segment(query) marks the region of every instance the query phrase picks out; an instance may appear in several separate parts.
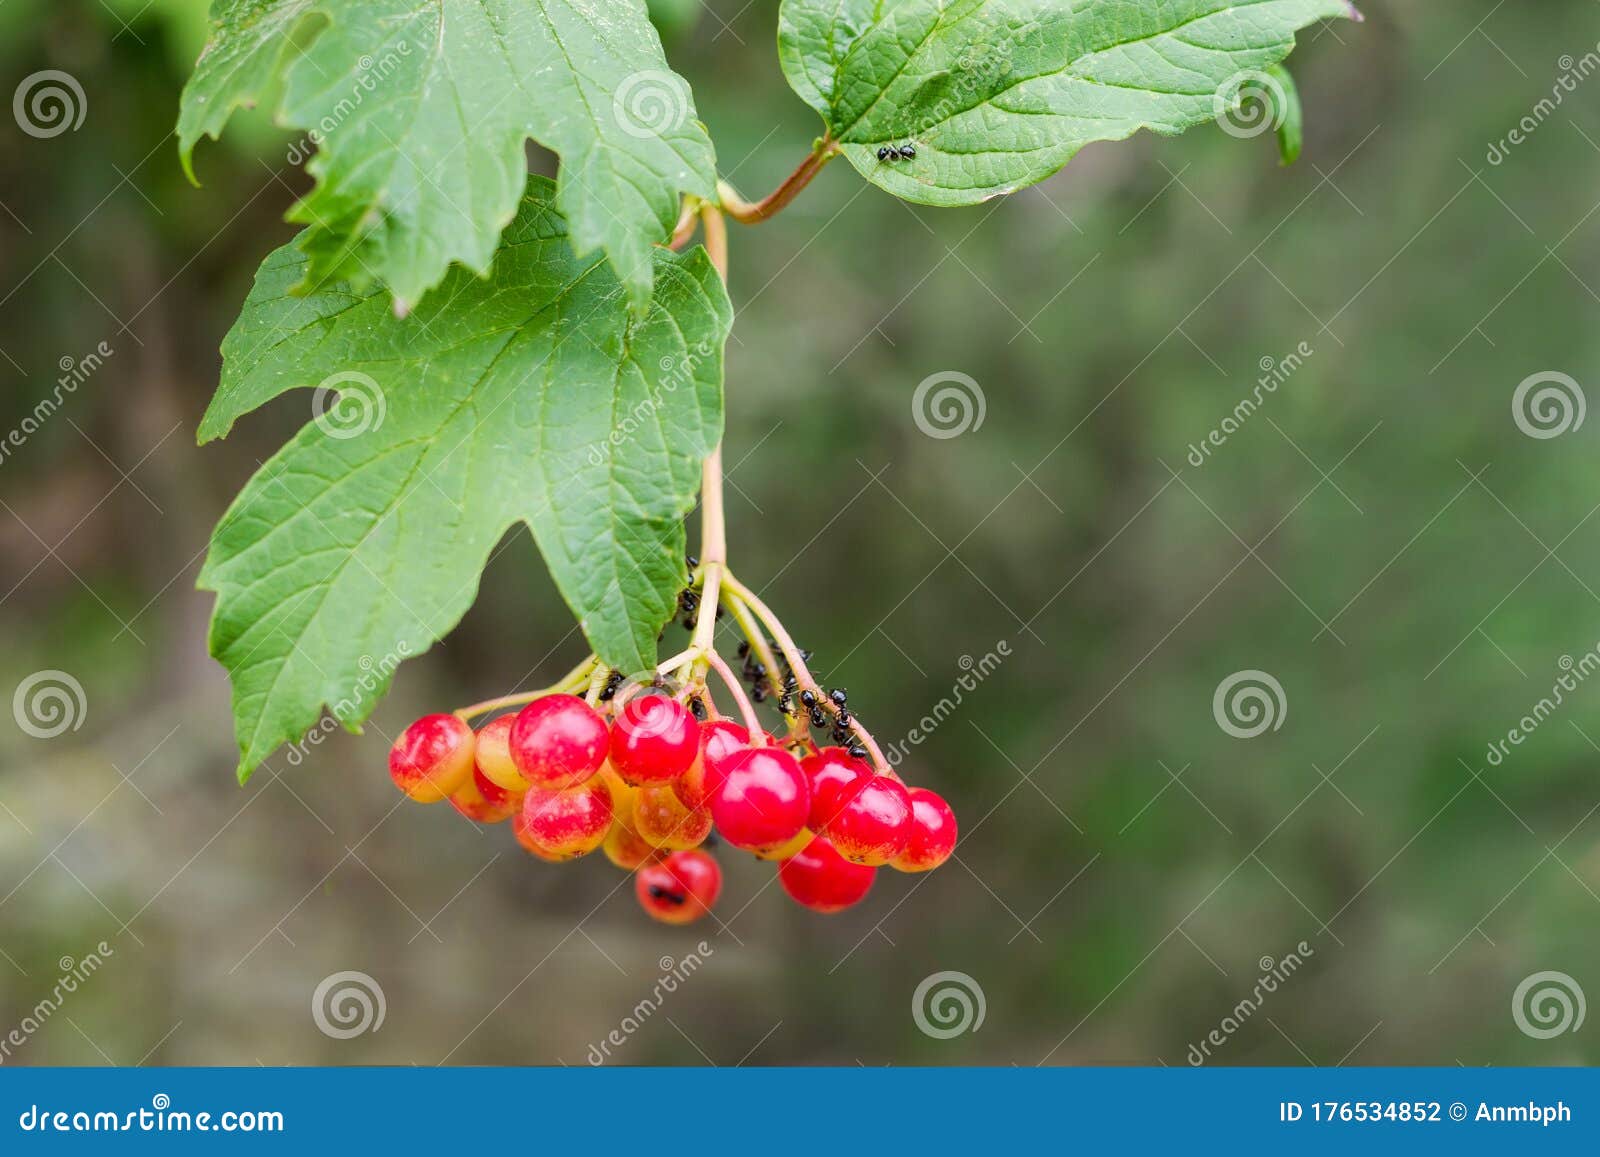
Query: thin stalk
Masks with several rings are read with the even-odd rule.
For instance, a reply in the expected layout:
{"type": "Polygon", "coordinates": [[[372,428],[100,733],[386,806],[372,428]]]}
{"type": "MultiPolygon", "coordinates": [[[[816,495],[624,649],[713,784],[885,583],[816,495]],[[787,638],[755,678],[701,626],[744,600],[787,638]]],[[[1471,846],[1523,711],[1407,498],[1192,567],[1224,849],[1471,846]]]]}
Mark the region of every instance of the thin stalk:
{"type": "Polygon", "coordinates": [[[698,199],[688,195],[684,200],[672,235],[667,246],[674,250],[682,250],[693,237],[698,221],[699,211],[698,199]]]}
{"type": "Polygon", "coordinates": [[[838,143],[824,136],[816,142],[811,152],[773,192],[759,201],[751,202],[741,197],[728,182],[719,180],[717,190],[722,209],[731,217],[743,224],[754,224],[770,219],[788,205],[838,152],[838,143]]]}
{"type": "MultiPolygon", "coordinates": [[[[722,452],[720,443],[705,460],[702,471],[701,504],[701,577],[700,600],[690,649],[699,653],[690,681],[697,687],[704,687],[706,666],[715,649],[715,625],[721,587],[727,564],[727,545],[722,452]]],[[[721,279],[726,283],[728,266],[726,222],[716,206],[704,203],[700,209],[707,252],[721,279]]]]}
{"type": "MultiPolygon", "coordinates": [[[[839,711],[810,672],[792,638],[775,615],[757,595],[730,574],[724,577],[724,584],[732,597],[745,603],[765,627],[777,644],[796,679],[799,691],[810,690],[826,712],[836,717],[839,711]]],[[[859,720],[852,716],[853,733],[867,749],[879,773],[889,772],[890,767],[875,739],[859,720]]]]}
{"type": "MultiPolygon", "coordinates": [[[[784,688],[777,659],[760,624],[746,603],[728,586],[725,591],[728,609],[748,641],[759,662],[764,666],[772,694],[781,701],[784,696],[784,688]]],[[[785,714],[790,736],[795,741],[809,740],[809,734],[804,715],[795,709],[785,714]]]]}
{"type": "Polygon", "coordinates": [[[765,742],[759,719],[752,704],[739,681],[727,664],[718,654],[712,652],[704,657],[711,668],[715,670],[726,684],[730,693],[738,707],[749,735],[752,746],[764,746],[765,742]]]}
{"type": "Polygon", "coordinates": [[[457,709],[453,713],[464,721],[505,707],[523,705],[545,695],[568,691],[583,684],[588,680],[598,661],[592,654],[555,683],[547,687],[530,692],[518,693],[488,700],[457,709]]]}

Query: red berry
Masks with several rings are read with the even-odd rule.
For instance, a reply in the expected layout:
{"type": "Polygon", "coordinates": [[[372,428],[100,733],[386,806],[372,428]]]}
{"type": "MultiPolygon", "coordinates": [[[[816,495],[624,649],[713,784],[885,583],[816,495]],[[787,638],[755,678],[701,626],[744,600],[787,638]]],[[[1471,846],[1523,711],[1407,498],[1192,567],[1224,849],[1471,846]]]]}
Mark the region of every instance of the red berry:
{"type": "Polygon", "coordinates": [[[797,759],[779,747],[742,748],[720,764],[725,774],[711,795],[710,808],[717,828],[733,846],[756,852],[769,852],[788,842],[806,826],[810,809],[809,785],[797,759]]]}
{"type": "Polygon", "coordinates": [[[704,841],[712,829],[712,815],[707,807],[692,809],[685,806],[674,792],[672,784],[652,784],[638,789],[633,814],[633,828],[646,842],[659,848],[678,850],[694,848],[704,841]]]}
{"type": "Polygon", "coordinates": [[[824,747],[800,761],[809,778],[812,800],[809,825],[815,831],[822,831],[849,799],[849,789],[872,778],[873,772],[868,764],[851,756],[843,747],[824,747]]]}
{"type": "Polygon", "coordinates": [[[414,800],[424,803],[436,803],[448,797],[466,782],[472,772],[475,742],[472,730],[461,718],[447,714],[431,714],[418,719],[409,726],[395,742],[389,754],[389,772],[397,787],[414,800]]]}
{"type": "Polygon", "coordinates": [[[611,792],[602,779],[582,786],[563,790],[531,788],[523,798],[522,807],[515,817],[513,827],[520,844],[542,857],[556,860],[571,859],[587,854],[602,844],[612,824],[614,813],[611,792]]]}
{"type": "Polygon", "coordinates": [[[935,792],[922,788],[912,788],[909,793],[913,812],[911,829],[906,847],[891,863],[898,870],[910,872],[925,871],[940,866],[950,857],[956,844],[958,834],[956,817],[947,802],[935,792]]]}
{"type": "Polygon", "coordinates": [[[703,850],[675,851],[663,861],[641,867],[635,875],[636,897],[646,912],[657,920],[671,924],[688,924],[706,915],[721,893],[722,873],[715,860],[703,850]]]}
{"type": "Polygon", "coordinates": [[[465,817],[479,823],[492,824],[506,820],[520,808],[523,796],[521,792],[508,792],[490,780],[476,767],[466,782],[449,797],[452,806],[465,817]]]}
{"type": "Polygon", "coordinates": [[[912,804],[908,792],[900,783],[881,775],[872,775],[864,781],[857,780],[843,789],[845,797],[837,812],[825,827],[824,833],[843,857],[854,862],[876,867],[891,862],[906,849],[912,826],[912,804]]]}
{"type": "Polygon", "coordinates": [[[837,912],[858,902],[866,896],[872,884],[877,869],[845,860],[825,837],[817,837],[803,850],[781,864],[778,870],[780,884],[792,899],[803,906],[822,913],[837,912]]]}
{"type": "Polygon", "coordinates": [[[530,785],[518,772],[511,756],[509,745],[511,732],[516,716],[509,714],[498,717],[477,730],[475,756],[477,769],[487,779],[508,792],[519,793],[526,791],[530,785]]]}
{"type": "Polygon", "coordinates": [[[609,745],[610,764],[624,780],[635,785],[671,782],[689,769],[699,752],[700,734],[698,724],[684,705],[664,695],[648,693],[631,698],[619,711],[611,729],[609,745]]]}
{"type": "Polygon", "coordinates": [[[579,697],[563,694],[553,694],[532,701],[516,715],[509,737],[510,754],[517,771],[532,786],[554,790],[575,787],[588,781],[600,768],[606,757],[608,735],[604,719],[579,697]]]}
{"type": "Polygon", "coordinates": [[[686,771],[672,784],[680,800],[690,808],[704,807],[708,802],[711,791],[722,778],[721,763],[734,752],[750,744],[748,730],[730,720],[707,720],[700,725],[700,744],[697,757],[686,771]]]}

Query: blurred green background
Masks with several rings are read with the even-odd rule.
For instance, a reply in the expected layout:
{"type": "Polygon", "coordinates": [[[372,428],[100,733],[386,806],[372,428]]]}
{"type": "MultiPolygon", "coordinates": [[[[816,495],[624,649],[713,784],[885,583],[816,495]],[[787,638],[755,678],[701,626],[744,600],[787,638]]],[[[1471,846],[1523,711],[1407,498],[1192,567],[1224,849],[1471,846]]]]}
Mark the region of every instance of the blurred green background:
{"type": "MultiPolygon", "coordinates": [[[[1593,385],[1600,351],[1600,78],[1586,77],[1497,165],[1487,153],[1600,42],[1591,0],[1544,0],[1535,16],[1487,0],[1366,3],[1367,22],[1310,31],[1291,60],[1307,109],[1304,159],[1281,171],[1270,139],[1236,140],[1214,128],[1087,149],[1053,181],[969,211],[899,204],[838,162],[774,223],[734,232],[727,450],[733,566],[768,597],[884,742],[900,741],[1001,640],[1011,653],[908,757],[901,770],[949,796],[964,823],[958,859],[926,879],[885,872],[864,905],[827,919],[789,905],[764,865],[726,853],[725,929],[653,925],[601,857],[552,868],[442,809],[398,808],[383,768],[388,740],[415,714],[547,682],[584,652],[525,535],[495,560],[474,610],[440,648],[406,665],[364,737],[335,734],[297,766],[280,754],[243,789],[235,786],[226,679],[204,650],[210,596],[192,590],[209,529],[244,480],[304,419],[304,397],[282,398],[203,451],[192,434],[218,373],[218,346],[305,176],[283,160],[288,141],[259,110],[197,156],[201,190],[184,182],[170,133],[179,89],[205,35],[204,0],[6,1],[0,8],[4,92],[43,68],[71,73],[87,99],[81,128],[47,140],[0,127],[0,427],[13,430],[55,386],[59,365],[107,343],[114,353],[0,469],[0,692],[47,668],[69,672],[86,690],[79,729],[41,740],[0,719],[0,1035],[29,1016],[66,967],[107,942],[107,960],[5,1063],[580,1063],[652,991],[662,966],[708,943],[707,962],[611,1054],[616,1063],[1185,1063],[1213,1029],[1210,1064],[1575,1063],[1600,1061],[1600,1023],[1541,1037],[1519,1030],[1513,994],[1535,972],[1600,998],[1600,681],[1578,688],[1497,765],[1486,754],[1600,639],[1600,421],[1531,438],[1512,414],[1518,383],[1547,371],[1593,385]],[[335,1040],[309,1014],[317,983],[342,969],[369,973],[387,999],[382,1030],[335,1040]],[[917,384],[946,370],[970,375],[985,398],[984,422],[956,438],[925,437],[912,417],[917,384]],[[983,993],[983,1024],[946,1039],[921,1032],[911,1006],[920,981],[954,971],[983,993]],[[1212,698],[1229,675],[1266,671],[1284,690],[1274,729],[1244,740],[1219,727],[1212,698]],[[1200,466],[1188,454],[1300,342],[1313,354],[1200,466]],[[1290,952],[1304,964],[1246,1015],[1236,1008],[1290,952]]],[[[818,126],[779,75],[770,2],[655,5],[730,178],[749,196],[766,192],[800,159],[818,126]]]]}

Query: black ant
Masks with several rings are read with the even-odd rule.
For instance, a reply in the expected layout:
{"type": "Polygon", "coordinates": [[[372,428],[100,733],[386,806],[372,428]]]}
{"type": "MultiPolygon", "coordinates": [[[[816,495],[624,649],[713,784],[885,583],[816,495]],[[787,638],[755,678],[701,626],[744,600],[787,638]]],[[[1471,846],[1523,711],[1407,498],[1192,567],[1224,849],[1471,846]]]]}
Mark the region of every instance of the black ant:
{"type": "Polygon", "coordinates": [[[915,146],[908,142],[897,147],[892,145],[882,146],[877,151],[877,157],[880,162],[891,162],[901,159],[910,160],[915,159],[917,154],[915,146]]]}

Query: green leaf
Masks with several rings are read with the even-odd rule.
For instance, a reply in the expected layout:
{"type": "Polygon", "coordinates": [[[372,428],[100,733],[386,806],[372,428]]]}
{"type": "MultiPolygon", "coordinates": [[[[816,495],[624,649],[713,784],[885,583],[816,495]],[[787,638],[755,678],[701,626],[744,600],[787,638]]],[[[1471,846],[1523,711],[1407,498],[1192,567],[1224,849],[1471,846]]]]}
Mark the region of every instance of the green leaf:
{"type": "Polygon", "coordinates": [[[289,219],[309,225],[299,241],[308,259],[304,290],[337,278],[363,289],[375,279],[388,285],[403,312],[440,281],[452,261],[484,274],[527,181],[524,142],[531,137],[561,156],[557,197],[579,255],[602,247],[640,310],[649,300],[653,267],[650,248],[670,233],[684,192],[711,198],[716,184],[713,152],[686,82],[670,70],[641,0],[213,0],[213,33],[183,94],[177,131],[185,168],[201,135],[218,136],[235,108],[265,99],[282,80],[279,121],[308,135],[294,150],[317,148],[308,165],[317,185],[291,210],[289,219]]]}
{"type": "Polygon", "coordinates": [[[599,256],[575,257],[549,182],[535,178],[485,281],[457,269],[408,319],[396,318],[381,295],[340,286],[296,297],[306,258],[287,246],[265,260],[239,320],[224,342],[223,381],[200,426],[201,441],[224,435],[239,416],[289,389],[319,385],[310,422],[254,476],[217,526],[198,585],[218,593],[209,644],[232,678],[242,778],[275,748],[317,724],[324,704],[352,730],[370,714],[400,660],[420,653],[450,630],[475,599],[479,575],[497,542],[517,523],[528,524],[561,591],[602,660],[631,674],[654,664],[656,636],[686,581],[683,518],[693,506],[702,461],[721,439],[722,351],[733,316],[725,291],[702,248],[686,256],[655,249],[656,291],[647,314],[637,315],[617,277],[599,256]]]}
{"type": "Polygon", "coordinates": [[[829,134],[866,179],[905,199],[940,206],[969,205],[1038,182],[1059,169],[1091,141],[1123,139],[1144,128],[1169,135],[1226,115],[1242,78],[1259,75],[1290,54],[1297,29],[1328,17],[1361,18],[1348,0],[901,0],[782,0],[779,41],[782,65],[793,89],[823,117],[829,134]],[[878,149],[911,142],[917,153],[912,160],[878,161],[878,149]]]}
{"type": "Polygon", "coordinates": [[[1277,127],[1281,166],[1292,166],[1298,159],[1303,149],[1303,111],[1297,87],[1289,70],[1281,65],[1274,65],[1264,71],[1269,80],[1267,91],[1274,121],[1277,127]]]}

